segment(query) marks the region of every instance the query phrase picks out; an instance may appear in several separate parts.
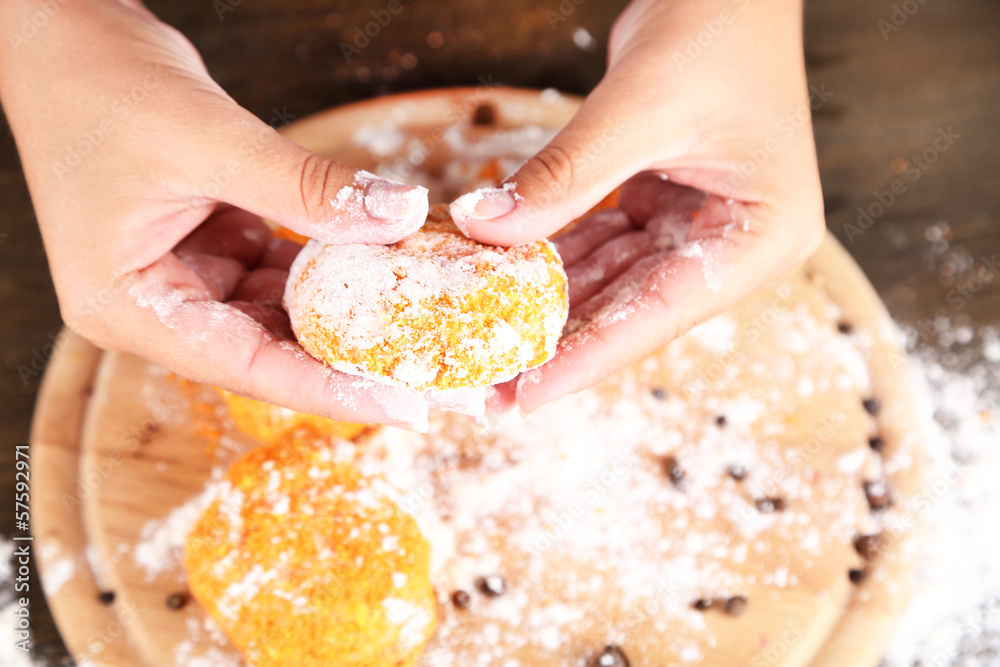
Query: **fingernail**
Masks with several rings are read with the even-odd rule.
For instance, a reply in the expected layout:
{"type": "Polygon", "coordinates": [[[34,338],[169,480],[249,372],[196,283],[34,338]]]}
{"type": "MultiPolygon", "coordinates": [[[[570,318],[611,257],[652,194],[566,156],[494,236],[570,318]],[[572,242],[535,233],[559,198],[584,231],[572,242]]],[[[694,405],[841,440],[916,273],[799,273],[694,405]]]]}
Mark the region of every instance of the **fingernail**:
{"type": "Polygon", "coordinates": [[[519,376],[516,381],[516,388],[515,401],[522,417],[526,419],[530,417],[545,404],[529,400],[526,394],[529,393],[528,388],[538,384],[542,379],[542,374],[538,371],[527,371],[519,376]]]}
{"type": "Polygon", "coordinates": [[[504,188],[482,188],[470,193],[463,195],[450,204],[450,211],[453,219],[460,228],[465,231],[464,225],[471,221],[489,221],[510,213],[515,207],[517,202],[512,188],[508,186],[504,188]]]}
{"type": "Polygon", "coordinates": [[[381,179],[373,181],[366,186],[364,197],[364,206],[368,215],[377,219],[393,221],[409,221],[423,213],[422,217],[426,218],[427,200],[428,189],[420,186],[412,186],[381,179]]]}
{"type": "Polygon", "coordinates": [[[425,434],[429,432],[429,422],[427,416],[423,420],[411,422],[409,421],[394,422],[386,424],[386,425],[418,433],[425,434]]]}
{"type": "Polygon", "coordinates": [[[410,390],[405,390],[405,397],[397,397],[396,401],[386,406],[388,414],[392,421],[385,424],[395,427],[420,433],[427,433],[429,429],[429,412],[428,405],[423,396],[414,392],[410,395],[410,390]]]}

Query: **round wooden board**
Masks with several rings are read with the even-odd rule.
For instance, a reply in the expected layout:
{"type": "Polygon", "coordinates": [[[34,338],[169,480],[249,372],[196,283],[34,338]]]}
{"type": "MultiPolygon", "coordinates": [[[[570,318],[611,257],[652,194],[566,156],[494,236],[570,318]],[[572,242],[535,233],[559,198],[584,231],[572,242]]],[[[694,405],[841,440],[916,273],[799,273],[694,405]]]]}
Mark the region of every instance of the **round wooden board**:
{"type": "MultiPolygon", "coordinates": [[[[148,523],[166,516],[199,493],[212,474],[253,444],[227,426],[222,405],[210,390],[169,380],[162,371],[131,355],[101,352],[70,332],[64,332],[42,384],[32,433],[34,524],[41,576],[69,558],[75,564],[74,577],[45,591],[64,639],[78,663],[114,666],[173,665],[178,644],[192,655],[209,655],[216,665],[236,656],[219,649],[204,624],[205,614],[195,602],[176,612],[165,605],[167,596],[185,589],[184,574],[176,564],[153,578],[132,557],[148,523]],[[100,604],[98,595],[103,589],[116,592],[113,604],[100,604]]],[[[903,606],[915,557],[911,526],[896,534],[864,583],[851,591],[846,606],[833,594],[828,604],[798,602],[790,595],[787,610],[780,602],[769,607],[789,629],[785,636],[771,632],[772,643],[746,664],[788,666],[875,665],[903,606]]],[[[571,116],[578,102],[568,97],[542,104],[537,92],[482,88],[433,92],[376,100],[320,114],[290,126],[286,135],[304,146],[361,167],[371,167],[372,155],[350,141],[356,127],[393,120],[424,125],[431,147],[425,160],[443,164],[451,155],[433,129],[469,116],[481,102],[493,105],[499,125],[515,127],[529,122],[557,128],[571,116]]],[[[822,285],[848,321],[870,338],[866,351],[875,394],[891,398],[877,419],[888,446],[919,451],[919,433],[907,365],[882,304],[857,266],[831,236],[803,269],[822,285]]],[[[896,493],[903,498],[916,495],[920,490],[919,464],[889,476],[896,493]]]]}

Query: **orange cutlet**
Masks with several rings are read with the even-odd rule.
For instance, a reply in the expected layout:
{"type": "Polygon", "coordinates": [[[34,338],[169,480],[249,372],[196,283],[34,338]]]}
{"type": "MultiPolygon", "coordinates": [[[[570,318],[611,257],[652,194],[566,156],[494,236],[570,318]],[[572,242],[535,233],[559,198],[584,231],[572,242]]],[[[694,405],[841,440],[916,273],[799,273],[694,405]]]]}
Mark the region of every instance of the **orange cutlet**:
{"type": "Polygon", "coordinates": [[[542,364],[553,355],[568,312],[566,276],[554,247],[547,240],[508,248],[481,245],[462,234],[452,222],[444,206],[433,207],[424,228],[404,240],[389,246],[355,245],[329,246],[313,241],[300,253],[291,270],[284,300],[297,338],[306,351],[333,368],[377,380],[404,385],[420,391],[483,387],[511,379],[519,373],[542,364]]]}
{"type": "Polygon", "coordinates": [[[368,429],[368,425],[335,421],[324,417],[297,412],[267,403],[243,397],[224,390],[217,389],[227,407],[229,416],[238,429],[265,444],[277,443],[297,435],[307,437],[352,439],[368,429]]]}
{"type": "Polygon", "coordinates": [[[238,460],[229,471],[219,496],[203,514],[186,542],[185,561],[192,592],[253,667],[327,667],[410,667],[419,657],[436,624],[434,594],[429,578],[430,547],[412,517],[402,511],[393,500],[400,494],[381,478],[362,475],[352,464],[335,462],[332,449],[325,445],[299,443],[258,448],[238,460]]]}

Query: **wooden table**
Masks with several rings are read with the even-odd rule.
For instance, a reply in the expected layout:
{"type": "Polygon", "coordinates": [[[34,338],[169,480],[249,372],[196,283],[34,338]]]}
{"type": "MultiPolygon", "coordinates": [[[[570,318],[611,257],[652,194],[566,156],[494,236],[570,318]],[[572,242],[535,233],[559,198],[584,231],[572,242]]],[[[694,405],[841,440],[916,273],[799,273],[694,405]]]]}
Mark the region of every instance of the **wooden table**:
{"type": "MultiPolygon", "coordinates": [[[[810,84],[828,98],[813,111],[829,226],[866,270],[897,320],[918,333],[921,343],[931,343],[938,320],[977,327],[1000,321],[1000,152],[1000,5],[990,0],[895,0],[817,0],[807,3],[806,46],[810,84]]],[[[334,0],[172,0],[150,0],[150,8],[191,37],[214,75],[237,100],[266,121],[302,116],[337,104],[382,93],[489,81],[586,93],[601,77],[608,27],[625,2],[508,2],[498,15],[493,2],[469,0],[452,12],[442,11],[440,3],[403,1],[403,10],[348,62],[340,46],[387,4],[378,0],[343,11],[334,0]],[[596,39],[596,47],[588,51],[586,34],[596,39]]],[[[32,209],[9,132],[0,148],[0,403],[0,496],[8,507],[14,503],[14,444],[26,442],[39,379],[61,321],[32,209]]],[[[36,654],[55,664],[70,663],[33,580],[32,622],[36,654]]],[[[13,511],[0,512],[0,536],[12,534],[13,511]]]]}

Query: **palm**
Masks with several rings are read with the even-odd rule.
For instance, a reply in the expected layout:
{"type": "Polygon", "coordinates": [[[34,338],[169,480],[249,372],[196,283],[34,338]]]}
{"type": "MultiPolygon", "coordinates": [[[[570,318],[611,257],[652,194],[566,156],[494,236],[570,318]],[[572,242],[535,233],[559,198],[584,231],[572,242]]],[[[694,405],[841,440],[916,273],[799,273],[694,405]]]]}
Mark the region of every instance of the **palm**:
{"type": "Polygon", "coordinates": [[[747,265],[746,246],[770,228],[761,206],[735,202],[666,180],[653,173],[643,173],[622,185],[619,208],[595,212],[555,240],[567,269],[571,312],[558,354],[551,362],[521,378],[518,392],[521,406],[530,408],[593,383],[678,336],[696,323],[695,318],[705,318],[730,304],[745,283],[738,271],[747,271],[745,278],[767,277],[769,269],[765,255],[747,265]]]}

